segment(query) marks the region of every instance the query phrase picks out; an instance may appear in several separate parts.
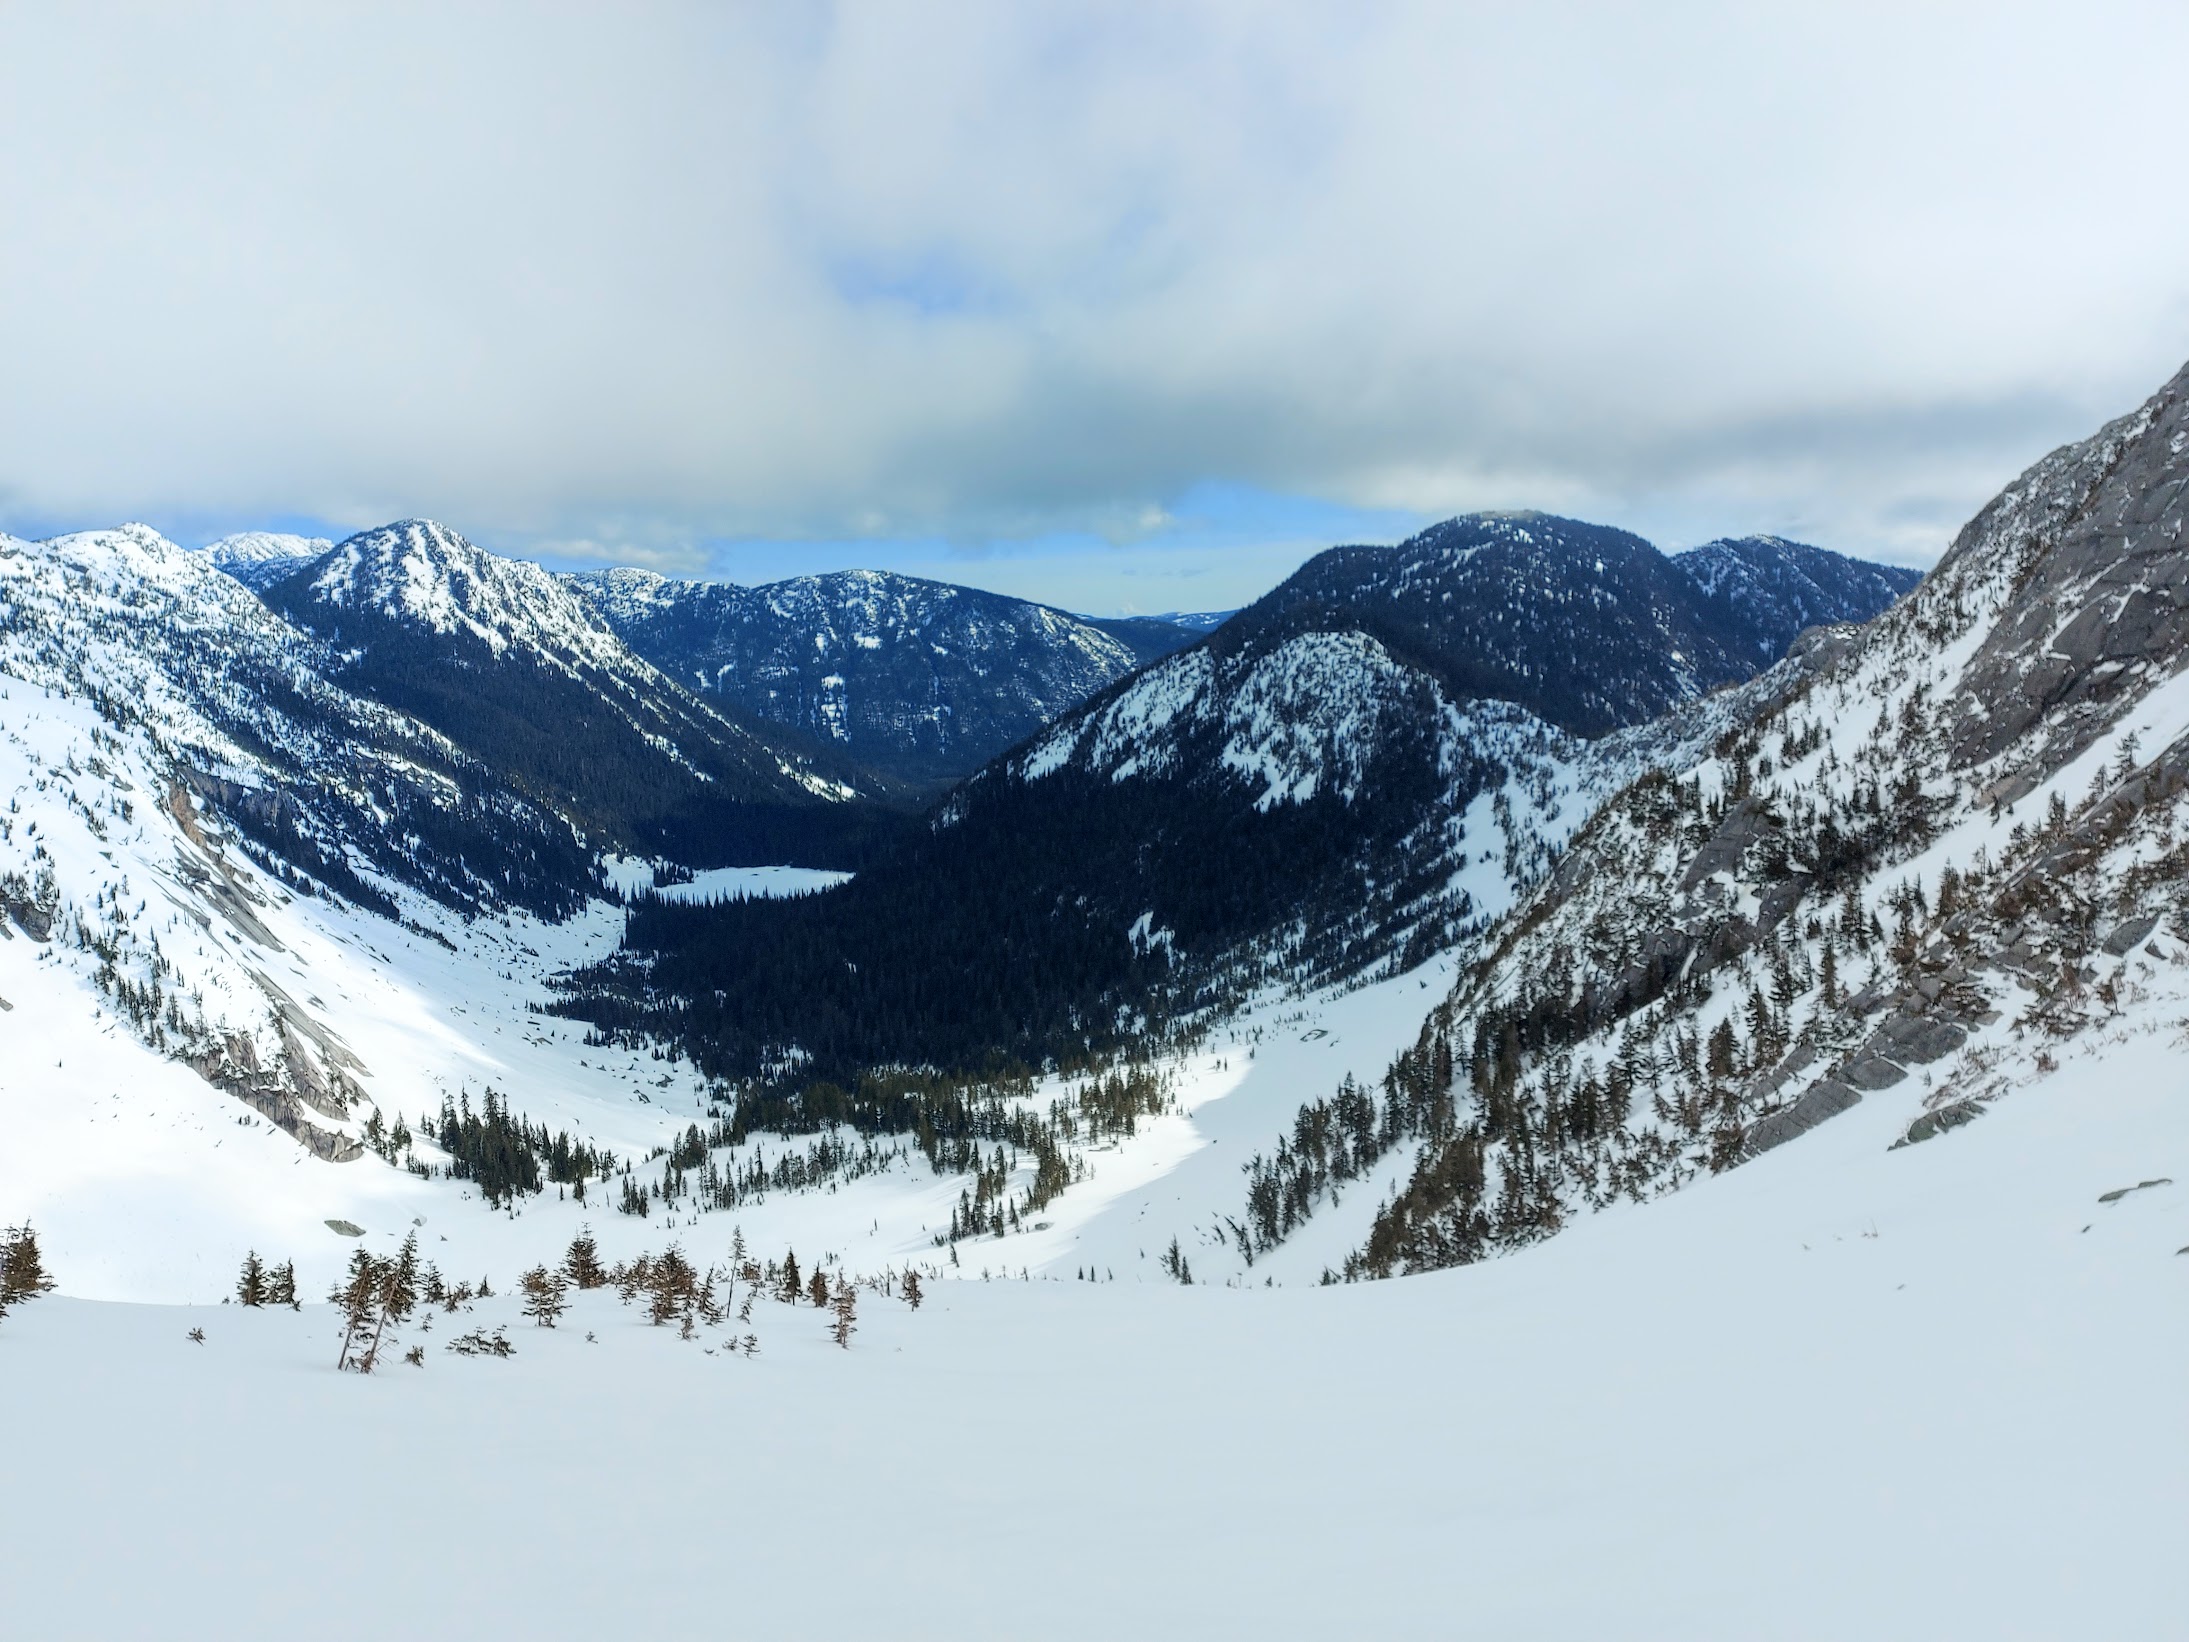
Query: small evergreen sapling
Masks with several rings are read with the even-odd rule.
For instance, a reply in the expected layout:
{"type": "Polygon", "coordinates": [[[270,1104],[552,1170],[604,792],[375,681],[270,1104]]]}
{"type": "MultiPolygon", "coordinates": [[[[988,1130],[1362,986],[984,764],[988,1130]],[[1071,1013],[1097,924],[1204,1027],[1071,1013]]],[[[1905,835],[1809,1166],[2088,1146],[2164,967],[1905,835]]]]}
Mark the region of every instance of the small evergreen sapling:
{"type": "Polygon", "coordinates": [[[540,1265],[522,1275],[520,1285],[524,1295],[523,1312],[540,1327],[553,1328],[567,1305],[566,1290],[563,1278],[540,1265]]]}
{"type": "MultiPolygon", "coordinates": [[[[855,1293],[850,1283],[840,1273],[833,1292],[829,1298],[833,1317],[831,1336],[839,1347],[848,1349],[851,1337],[855,1330],[855,1293]]],[[[816,1273],[816,1286],[821,1284],[821,1277],[816,1273]]]]}
{"type": "Polygon", "coordinates": [[[902,1297],[915,1312],[923,1301],[923,1294],[918,1274],[909,1269],[904,1273],[902,1287],[902,1297]]]}
{"type": "Polygon", "coordinates": [[[591,1290],[606,1286],[609,1280],[608,1270],[601,1263],[595,1241],[588,1225],[572,1240],[565,1257],[563,1269],[570,1282],[581,1290],[591,1290]]]}
{"type": "Polygon", "coordinates": [[[1161,1261],[1162,1269],[1182,1285],[1192,1285],[1189,1262],[1183,1254],[1175,1235],[1161,1261]]]}

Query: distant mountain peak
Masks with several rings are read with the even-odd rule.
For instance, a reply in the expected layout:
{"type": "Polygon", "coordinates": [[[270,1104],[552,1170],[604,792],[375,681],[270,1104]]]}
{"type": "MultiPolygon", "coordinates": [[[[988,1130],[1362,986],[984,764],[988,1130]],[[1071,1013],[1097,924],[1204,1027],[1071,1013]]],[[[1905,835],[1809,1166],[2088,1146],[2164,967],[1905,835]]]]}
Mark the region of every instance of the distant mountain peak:
{"type": "Polygon", "coordinates": [[[308,589],[312,602],[337,609],[361,609],[438,634],[467,634],[500,655],[514,648],[536,650],[564,664],[614,665],[632,660],[608,628],[560,578],[531,562],[492,554],[436,520],[408,519],[361,532],[341,542],[314,567],[308,589]]]}

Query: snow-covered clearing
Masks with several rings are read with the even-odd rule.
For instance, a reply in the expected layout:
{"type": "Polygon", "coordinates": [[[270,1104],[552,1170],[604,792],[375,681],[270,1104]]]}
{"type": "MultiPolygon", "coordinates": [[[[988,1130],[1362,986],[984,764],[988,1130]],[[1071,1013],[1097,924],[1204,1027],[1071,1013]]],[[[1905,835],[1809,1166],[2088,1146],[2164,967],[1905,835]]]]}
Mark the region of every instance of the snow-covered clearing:
{"type": "Polygon", "coordinates": [[[751,1636],[1983,1638],[2174,1635],[2181,1621],[2178,1528],[2189,1516],[2189,1405],[2179,1381],[2189,1348],[2189,1118],[2172,1011],[2131,1019],[1962,1131],[1890,1152],[1919,1095],[1891,1090],[1787,1147],[1659,1202],[1588,1218],[1543,1246],[1466,1270],[1332,1290],[1032,1282],[934,1284],[921,1312],[867,1294],[851,1351],[826,1343],[823,1313],[760,1302],[757,1357],[735,1359],[591,1294],[551,1334],[523,1325],[505,1299],[435,1322],[424,1367],[337,1375],[333,1315],[36,1300],[0,1323],[0,1398],[11,1411],[0,1569],[11,1635],[190,1638],[680,1634],[699,1625],[751,1636]],[[441,1349],[452,1331],[510,1322],[514,1359],[460,1360],[441,1349]]]}
{"type": "Polygon", "coordinates": [[[612,855],[604,860],[604,874],[624,895],[653,894],[665,900],[692,902],[798,895],[832,887],[848,880],[850,873],[823,869],[786,866],[729,867],[694,871],[688,882],[655,886],[651,863],[612,855]]]}

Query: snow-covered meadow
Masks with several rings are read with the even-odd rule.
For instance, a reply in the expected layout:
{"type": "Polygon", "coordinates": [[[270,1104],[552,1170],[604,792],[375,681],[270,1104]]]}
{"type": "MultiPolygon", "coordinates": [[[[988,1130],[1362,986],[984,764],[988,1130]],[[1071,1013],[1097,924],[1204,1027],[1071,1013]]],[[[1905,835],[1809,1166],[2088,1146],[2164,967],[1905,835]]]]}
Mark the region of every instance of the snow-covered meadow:
{"type": "MultiPolygon", "coordinates": [[[[0,1549],[9,1633],[28,1637],[591,1636],[719,1628],[754,1636],[2030,1637],[2173,1634],[2182,1617],[2177,1538],[2189,1510],[2188,1354],[2189,1100],[2180,1082],[2184,998],[2148,1002],[1963,1130],[1893,1151],[1919,1096],[1890,1090],[1794,1144],[1660,1201],[1587,1217],[1551,1242],[1465,1270],[1335,1289],[1052,1280],[932,1283],[921,1310],[865,1293],[851,1350],[830,1344],[823,1312],[759,1301],[752,1358],[721,1349],[735,1323],[684,1342],[604,1292],[583,1296],[553,1332],[526,1325],[506,1298],[434,1322],[422,1369],[395,1362],[368,1378],[333,1371],[339,1329],[330,1307],[293,1312],[39,1299],[0,1323],[0,1397],[11,1412],[0,1549]],[[508,1323],[512,1359],[462,1359],[442,1349],[454,1330],[508,1323]]],[[[724,1229],[686,1243],[713,1259],[724,1229]]]]}

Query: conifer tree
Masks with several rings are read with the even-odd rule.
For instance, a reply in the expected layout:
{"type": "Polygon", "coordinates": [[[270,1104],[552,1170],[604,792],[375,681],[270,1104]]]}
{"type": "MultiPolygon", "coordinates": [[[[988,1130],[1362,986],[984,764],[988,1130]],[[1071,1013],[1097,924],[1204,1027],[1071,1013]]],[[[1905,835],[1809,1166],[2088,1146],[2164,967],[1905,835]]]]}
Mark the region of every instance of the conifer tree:
{"type": "Polygon", "coordinates": [[[1730,1078],[1734,1073],[1738,1055],[1738,1041],[1730,1016],[1720,1020],[1709,1036],[1706,1053],[1706,1069],[1713,1079],[1730,1078]]]}
{"type": "Polygon", "coordinates": [[[608,1274],[600,1261],[596,1244],[589,1227],[585,1226],[570,1243],[563,1265],[564,1272],[572,1283],[581,1290],[597,1289],[608,1283],[608,1274]]]}
{"type": "Polygon", "coordinates": [[[255,1308],[264,1306],[267,1301],[268,1283],[264,1265],[253,1250],[248,1252],[241,1269],[236,1295],[242,1305],[255,1308]]]}
{"type": "Polygon", "coordinates": [[[363,1248],[354,1250],[346,1279],[333,1290],[329,1299],[342,1309],[345,1327],[337,1368],[355,1367],[361,1372],[371,1372],[372,1355],[367,1342],[376,1333],[378,1320],[383,1317],[385,1275],[379,1262],[363,1248]]]}
{"type": "Polygon", "coordinates": [[[1182,1285],[1191,1285],[1192,1279],[1188,1262],[1174,1236],[1161,1262],[1162,1268],[1182,1285]]]}
{"type": "Polygon", "coordinates": [[[831,1293],[828,1281],[823,1271],[817,1267],[812,1274],[808,1290],[808,1296],[815,1308],[827,1308],[830,1303],[831,1293]]]}
{"type": "Polygon", "coordinates": [[[795,1305],[803,1294],[803,1286],[794,1251],[786,1254],[779,1296],[785,1303],[795,1305]]]}
{"type": "Polygon", "coordinates": [[[266,1303],[271,1306],[286,1306],[293,1310],[300,1309],[293,1261],[285,1261],[280,1265],[272,1269],[268,1278],[266,1303]]]}
{"type": "Polygon", "coordinates": [[[44,1267],[33,1228],[27,1221],[18,1227],[0,1228],[0,1316],[15,1303],[32,1299],[52,1289],[55,1283],[44,1267]]]}
{"type": "Polygon", "coordinates": [[[565,1284],[561,1276],[551,1272],[543,1264],[523,1274],[519,1282],[524,1295],[523,1313],[541,1327],[553,1328],[567,1304],[565,1284]]]}
{"type": "Polygon", "coordinates": [[[416,1233],[407,1234],[395,1260],[387,1265],[384,1284],[386,1293],[385,1306],[390,1320],[400,1323],[408,1319],[418,1303],[420,1283],[420,1271],[416,1233]]]}
{"type": "Polygon", "coordinates": [[[917,1272],[908,1269],[903,1276],[902,1293],[904,1299],[915,1312],[922,1302],[923,1294],[917,1272]]]}
{"type": "Polygon", "coordinates": [[[847,1279],[840,1272],[829,1302],[833,1314],[832,1338],[839,1347],[848,1349],[852,1334],[856,1332],[855,1317],[855,1293],[847,1279]]]}

